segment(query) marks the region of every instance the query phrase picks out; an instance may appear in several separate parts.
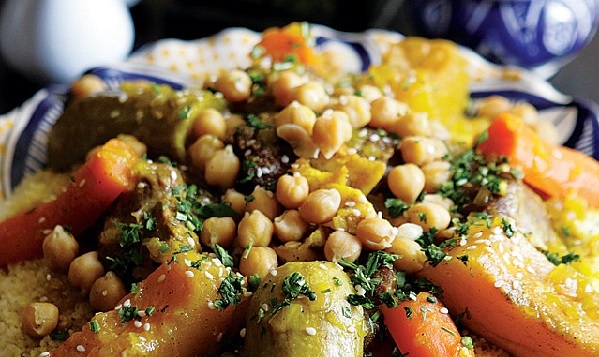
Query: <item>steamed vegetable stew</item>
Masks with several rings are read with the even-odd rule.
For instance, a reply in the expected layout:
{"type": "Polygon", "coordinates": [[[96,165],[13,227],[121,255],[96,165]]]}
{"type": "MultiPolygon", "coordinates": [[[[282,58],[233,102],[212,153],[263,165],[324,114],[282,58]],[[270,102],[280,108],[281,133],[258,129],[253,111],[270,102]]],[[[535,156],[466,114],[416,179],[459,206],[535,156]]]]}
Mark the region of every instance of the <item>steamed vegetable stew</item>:
{"type": "MultiPolygon", "coordinates": [[[[317,53],[306,25],[292,24],[280,29],[268,29],[251,54],[253,66],[220,72],[197,87],[177,91],[167,85],[145,82],[123,82],[115,96],[99,78],[87,75],[74,84],[69,103],[49,135],[50,169],[73,174],[72,182],[57,199],[0,222],[0,238],[15,249],[0,251],[0,265],[42,257],[88,295],[91,306],[98,312],[80,331],[72,333],[50,356],[110,355],[211,356],[456,356],[493,355],[480,346],[490,343],[516,356],[592,356],[599,353],[599,249],[599,194],[593,184],[599,177],[599,163],[551,141],[553,127],[541,123],[533,106],[492,96],[475,103],[469,100],[467,64],[452,42],[409,38],[390,46],[381,65],[371,66],[366,73],[342,73],[335,64],[335,53],[317,53]]],[[[50,334],[55,325],[41,330],[50,334]]]]}

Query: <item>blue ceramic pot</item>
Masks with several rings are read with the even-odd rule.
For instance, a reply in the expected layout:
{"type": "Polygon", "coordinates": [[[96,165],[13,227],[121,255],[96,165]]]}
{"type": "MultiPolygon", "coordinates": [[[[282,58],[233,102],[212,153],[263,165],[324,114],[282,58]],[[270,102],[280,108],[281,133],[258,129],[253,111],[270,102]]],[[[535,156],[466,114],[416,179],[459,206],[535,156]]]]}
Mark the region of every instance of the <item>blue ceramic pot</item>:
{"type": "Polygon", "coordinates": [[[599,20],[599,0],[412,0],[412,8],[416,30],[422,35],[429,37],[441,37],[448,38],[473,49],[498,64],[526,67],[550,74],[567,62],[590,41],[594,34],[599,20]]]}

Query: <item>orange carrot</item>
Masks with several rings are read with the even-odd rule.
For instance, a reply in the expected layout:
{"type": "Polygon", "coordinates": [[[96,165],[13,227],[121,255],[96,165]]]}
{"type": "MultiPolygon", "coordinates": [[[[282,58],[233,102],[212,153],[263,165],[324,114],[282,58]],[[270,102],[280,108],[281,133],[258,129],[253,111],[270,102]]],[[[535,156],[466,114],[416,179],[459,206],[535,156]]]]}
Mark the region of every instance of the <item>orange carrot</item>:
{"type": "Polygon", "coordinates": [[[302,34],[300,24],[294,23],[280,29],[276,28],[267,29],[263,34],[259,45],[272,57],[274,61],[280,62],[285,60],[288,55],[295,55],[303,64],[310,65],[315,65],[317,62],[317,57],[312,48],[308,45],[306,36],[302,34]]]}
{"type": "Polygon", "coordinates": [[[74,181],[65,192],[52,201],[42,203],[29,212],[12,217],[0,223],[0,267],[9,263],[40,257],[42,253],[42,245],[45,235],[57,225],[69,226],[73,234],[77,235],[93,225],[99,217],[120,194],[132,186],[133,180],[131,169],[138,157],[130,146],[119,140],[115,139],[108,142],[92,153],[84,165],[74,175],[74,181]]]}
{"type": "Polygon", "coordinates": [[[591,206],[599,208],[599,162],[575,150],[546,142],[520,119],[512,115],[505,113],[497,117],[488,128],[488,139],[480,144],[478,148],[487,157],[503,156],[509,158],[511,164],[523,172],[525,182],[544,198],[563,198],[572,193],[587,200],[591,206]]]}
{"type": "Polygon", "coordinates": [[[457,356],[461,345],[461,338],[454,323],[449,315],[442,311],[444,305],[428,293],[419,293],[415,301],[410,300],[402,302],[396,308],[381,307],[385,323],[399,350],[403,353],[408,353],[410,357],[442,357],[457,356]]]}

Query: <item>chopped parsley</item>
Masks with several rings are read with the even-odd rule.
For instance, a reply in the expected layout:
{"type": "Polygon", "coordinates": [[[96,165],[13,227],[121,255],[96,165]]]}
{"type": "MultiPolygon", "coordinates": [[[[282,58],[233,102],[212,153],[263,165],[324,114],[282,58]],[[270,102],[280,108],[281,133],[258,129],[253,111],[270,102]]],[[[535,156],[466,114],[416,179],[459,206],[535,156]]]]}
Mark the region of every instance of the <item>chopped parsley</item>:
{"type": "Polygon", "coordinates": [[[557,265],[564,264],[569,264],[573,262],[580,261],[580,256],[577,254],[571,252],[564,255],[560,257],[558,253],[550,252],[546,250],[542,250],[542,252],[547,258],[550,262],[557,266],[557,265]]]}
{"type": "Polygon", "coordinates": [[[124,306],[118,311],[118,315],[121,323],[124,324],[127,322],[138,319],[142,319],[141,318],[138,314],[139,310],[137,306],[124,306]]]}
{"type": "Polygon", "coordinates": [[[93,320],[89,322],[89,326],[90,330],[94,333],[98,333],[100,331],[100,327],[98,322],[95,320],[93,320]]]}
{"type": "Polygon", "coordinates": [[[388,213],[391,218],[394,218],[402,216],[405,211],[409,209],[409,204],[408,204],[402,200],[395,198],[389,198],[385,200],[384,204],[387,209],[388,209],[388,213]]]}
{"type": "Polygon", "coordinates": [[[503,231],[506,236],[506,237],[511,238],[516,233],[514,228],[509,221],[504,218],[501,219],[502,227],[503,231]]]}
{"type": "Polygon", "coordinates": [[[246,120],[249,126],[256,129],[263,129],[270,128],[270,125],[264,123],[261,118],[258,115],[251,113],[246,116],[246,120]]]}
{"type": "Polygon", "coordinates": [[[314,301],[317,297],[315,292],[309,289],[305,278],[300,272],[294,272],[283,280],[282,291],[288,298],[293,299],[297,298],[300,294],[307,296],[310,301],[314,301]]]}
{"type": "Polygon", "coordinates": [[[255,200],[255,196],[251,194],[250,195],[246,195],[244,198],[244,201],[247,203],[253,202],[255,200]]]}
{"type": "Polygon", "coordinates": [[[54,340],[62,341],[66,341],[69,336],[68,331],[66,330],[62,330],[62,329],[54,332],[49,336],[54,340]]]}
{"type": "Polygon", "coordinates": [[[221,296],[221,298],[215,300],[214,305],[219,311],[225,309],[229,306],[235,306],[242,301],[243,287],[243,277],[239,276],[235,276],[232,272],[221,283],[219,287],[218,292],[221,296]]]}
{"type": "Polygon", "coordinates": [[[229,253],[228,254],[227,250],[217,244],[213,244],[213,249],[218,258],[225,267],[230,267],[231,269],[234,265],[233,259],[229,253]]]}

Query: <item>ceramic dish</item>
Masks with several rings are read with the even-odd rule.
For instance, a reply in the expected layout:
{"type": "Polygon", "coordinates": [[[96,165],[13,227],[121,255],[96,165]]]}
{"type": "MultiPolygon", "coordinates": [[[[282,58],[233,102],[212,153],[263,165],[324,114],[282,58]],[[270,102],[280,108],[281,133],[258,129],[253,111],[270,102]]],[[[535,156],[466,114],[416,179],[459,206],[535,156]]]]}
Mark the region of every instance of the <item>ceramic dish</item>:
{"type": "MultiPolygon", "coordinates": [[[[161,40],[131,55],[127,61],[117,66],[93,68],[90,72],[97,75],[115,89],[121,81],[141,79],[169,84],[178,89],[199,84],[203,79],[223,68],[247,67],[250,61],[247,55],[260,38],[260,34],[241,28],[232,28],[221,32],[213,37],[190,41],[170,39],[161,40]]],[[[552,121],[557,127],[564,145],[575,148],[599,160],[599,110],[596,104],[575,99],[560,93],[544,80],[525,70],[514,68],[499,67],[491,64],[467,49],[460,49],[470,65],[470,71],[475,79],[471,84],[471,95],[474,100],[492,95],[501,95],[515,101],[526,101],[535,106],[544,120],[552,121]]],[[[0,117],[0,199],[6,198],[21,181],[25,175],[42,169],[46,162],[46,151],[47,135],[52,125],[62,112],[68,90],[66,84],[44,88],[19,108],[0,117]]],[[[387,46],[402,39],[400,34],[379,30],[371,30],[357,34],[339,32],[323,26],[314,25],[313,29],[317,48],[339,51],[344,59],[345,70],[359,72],[381,61],[381,55],[387,46]]]]}

